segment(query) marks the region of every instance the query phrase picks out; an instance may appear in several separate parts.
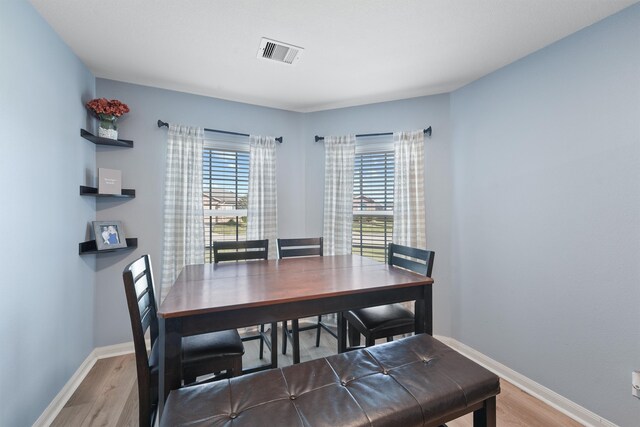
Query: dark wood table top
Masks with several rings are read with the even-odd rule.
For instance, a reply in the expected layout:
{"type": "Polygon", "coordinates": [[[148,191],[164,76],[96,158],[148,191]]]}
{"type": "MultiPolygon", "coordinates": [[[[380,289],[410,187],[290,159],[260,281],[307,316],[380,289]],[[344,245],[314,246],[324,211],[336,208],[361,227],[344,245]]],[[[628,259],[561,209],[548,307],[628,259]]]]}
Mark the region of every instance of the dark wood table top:
{"type": "Polygon", "coordinates": [[[331,296],[350,295],[392,288],[431,284],[433,279],[356,255],[345,255],[233,263],[189,265],[185,267],[159,308],[158,316],[166,319],[291,302],[326,298],[331,296]]]}

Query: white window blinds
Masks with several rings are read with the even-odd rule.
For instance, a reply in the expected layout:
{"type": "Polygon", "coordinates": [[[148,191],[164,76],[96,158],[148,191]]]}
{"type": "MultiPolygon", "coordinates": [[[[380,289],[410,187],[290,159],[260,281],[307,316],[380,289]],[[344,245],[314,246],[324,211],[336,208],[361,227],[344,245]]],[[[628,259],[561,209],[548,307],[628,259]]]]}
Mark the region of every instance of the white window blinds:
{"type": "Polygon", "coordinates": [[[205,262],[213,262],[213,241],[229,240],[234,241],[246,240],[247,210],[247,200],[249,176],[249,152],[219,149],[206,145],[203,150],[203,197],[205,244],[205,262]]]}
{"type": "Polygon", "coordinates": [[[357,153],[355,157],[354,180],[353,212],[352,253],[383,261],[385,261],[387,245],[391,242],[393,231],[394,181],[394,151],[389,151],[357,153]]]}

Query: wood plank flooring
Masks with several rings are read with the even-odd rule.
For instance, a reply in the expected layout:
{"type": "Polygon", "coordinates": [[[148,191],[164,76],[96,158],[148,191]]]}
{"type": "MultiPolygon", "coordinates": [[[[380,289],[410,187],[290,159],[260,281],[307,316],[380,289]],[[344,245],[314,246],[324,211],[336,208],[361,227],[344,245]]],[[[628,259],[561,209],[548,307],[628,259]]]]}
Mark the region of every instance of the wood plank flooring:
{"type": "MultiPolygon", "coordinates": [[[[134,354],[99,359],[54,421],[52,426],[91,426],[116,427],[137,426],[138,406],[135,361],[134,354]]],[[[565,426],[569,427],[581,425],[540,401],[522,391],[503,379],[501,385],[502,391],[497,400],[497,424],[501,427],[536,427],[565,426]]],[[[336,340],[327,333],[322,333],[321,347],[315,347],[315,331],[306,331],[301,333],[301,360],[303,361],[336,354],[336,340]]],[[[244,342],[246,351],[243,362],[245,368],[259,365],[257,341],[244,342]]],[[[450,427],[472,427],[472,414],[470,414],[447,424],[450,427]]],[[[279,354],[279,367],[292,364],[291,349],[289,345],[287,355],[279,354]]],[[[264,364],[268,359],[268,351],[265,351],[264,364]]]]}

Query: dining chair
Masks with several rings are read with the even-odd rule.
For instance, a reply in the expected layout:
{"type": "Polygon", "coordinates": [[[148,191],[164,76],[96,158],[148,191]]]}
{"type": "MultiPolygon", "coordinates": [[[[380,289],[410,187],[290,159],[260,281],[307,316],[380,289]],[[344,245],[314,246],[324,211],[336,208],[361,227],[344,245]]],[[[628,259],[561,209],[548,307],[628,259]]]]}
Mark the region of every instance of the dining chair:
{"type": "MultiPolygon", "coordinates": [[[[268,260],[268,239],[263,240],[231,241],[213,241],[213,247],[214,263],[233,261],[268,260]]],[[[241,341],[246,341],[259,339],[259,358],[263,359],[264,344],[266,344],[270,351],[277,351],[271,347],[271,341],[265,331],[264,324],[258,326],[258,333],[254,335],[243,336],[241,341]]],[[[271,327],[275,330],[277,323],[272,323],[271,327]]]]}
{"type": "MultiPolygon", "coordinates": [[[[299,331],[316,330],[316,347],[320,346],[320,335],[323,328],[333,336],[337,338],[337,334],[322,321],[322,315],[318,315],[316,322],[311,325],[299,327],[299,319],[291,319],[292,328],[288,329],[288,321],[283,321],[282,332],[282,354],[286,354],[288,340],[291,340],[293,349],[293,364],[300,363],[299,331]]],[[[278,255],[280,259],[293,257],[316,256],[323,256],[323,237],[317,238],[277,239],[278,255]]]]}
{"type": "MultiPolygon", "coordinates": [[[[139,426],[154,426],[158,400],[159,348],[159,328],[151,262],[148,254],[143,256],[126,266],[123,272],[123,280],[133,335],[137,373],[139,404],[139,426]],[[149,329],[151,351],[148,354],[145,336],[149,329]]],[[[214,379],[242,375],[242,358],[245,349],[236,329],[186,337],[182,341],[182,354],[181,369],[185,385],[194,383],[197,377],[226,371],[226,375],[217,375],[214,379]]]]}
{"type": "MultiPolygon", "coordinates": [[[[347,320],[349,341],[352,347],[360,345],[360,335],[365,336],[365,343],[367,347],[374,345],[376,339],[385,338],[391,342],[394,336],[415,332],[414,314],[401,303],[392,304],[352,310],[343,313],[343,317],[347,320]]],[[[388,247],[388,265],[403,268],[431,278],[435,252],[391,243],[388,247]]]]}

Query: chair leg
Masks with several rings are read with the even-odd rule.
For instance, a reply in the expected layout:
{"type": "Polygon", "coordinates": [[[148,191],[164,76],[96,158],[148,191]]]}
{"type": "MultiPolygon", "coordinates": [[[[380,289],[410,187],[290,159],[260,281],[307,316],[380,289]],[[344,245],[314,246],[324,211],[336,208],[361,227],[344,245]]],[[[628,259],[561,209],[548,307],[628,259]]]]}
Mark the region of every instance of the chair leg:
{"type": "Polygon", "coordinates": [[[277,322],[271,322],[270,346],[270,350],[271,368],[277,368],[278,364],[278,354],[277,341],[278,337],[277,322]]]}
{"type": "Polygon", "coordinates": [[[230,368],[228,369],[228,373],[230,377],[234,377],[242,375],[242,356],[237,356],[239,357],[234,357],[231,362],[232,364],[230,368]]]}
{"type": "Polygon", "coordinates": [[[354,327],[350,324],[348,324],[348,334],[350,346],[355,347],[360,345],[360,332],[354,327]]]}
{"type": "Polygon", "coordinates": [[[292,322],[293,350],[293,363],[296,364],[300,363],[300,356],[299,333],[299,319],[293,319],[292,322]]]}
{"type": "MultiPolygon", "coordinates": [[[[139,397],[139,423],[140,427],[150,427],[152,419],[153,419],[152,408],[149,389],[144,389],[140,386],[138,387],[139,397]]],[[[157,390],[154,391],[157,393],[157,390]]]]}
{"type": "Polygon", "coordinates": [[[262,334],[264,333],[264,324],[261,324],[260,326],[259,347],[259,359],[263,359],[264,343],[264,339],[262,334]]]}
{"type": "Polygon", "coordinates": [[[366,347],[370,347],[375,345],[375,339],[371,336],[365,336],[365,345],[366,347]]]}
{"type": "Polygon", "coordinates": [[[288,332],[287,334],[288,328],[288,320],[287,322],[286,320],[282,322],[282,354],[285,355],[287,350],[288,332]]]}
{"type": "Polygon", "coordinates": [[[316,344],[316,348],[320,346],[320,337],[322,328],[320,325],[322,321],[322,315],[318,315],[317,324],[316,344]]]}

